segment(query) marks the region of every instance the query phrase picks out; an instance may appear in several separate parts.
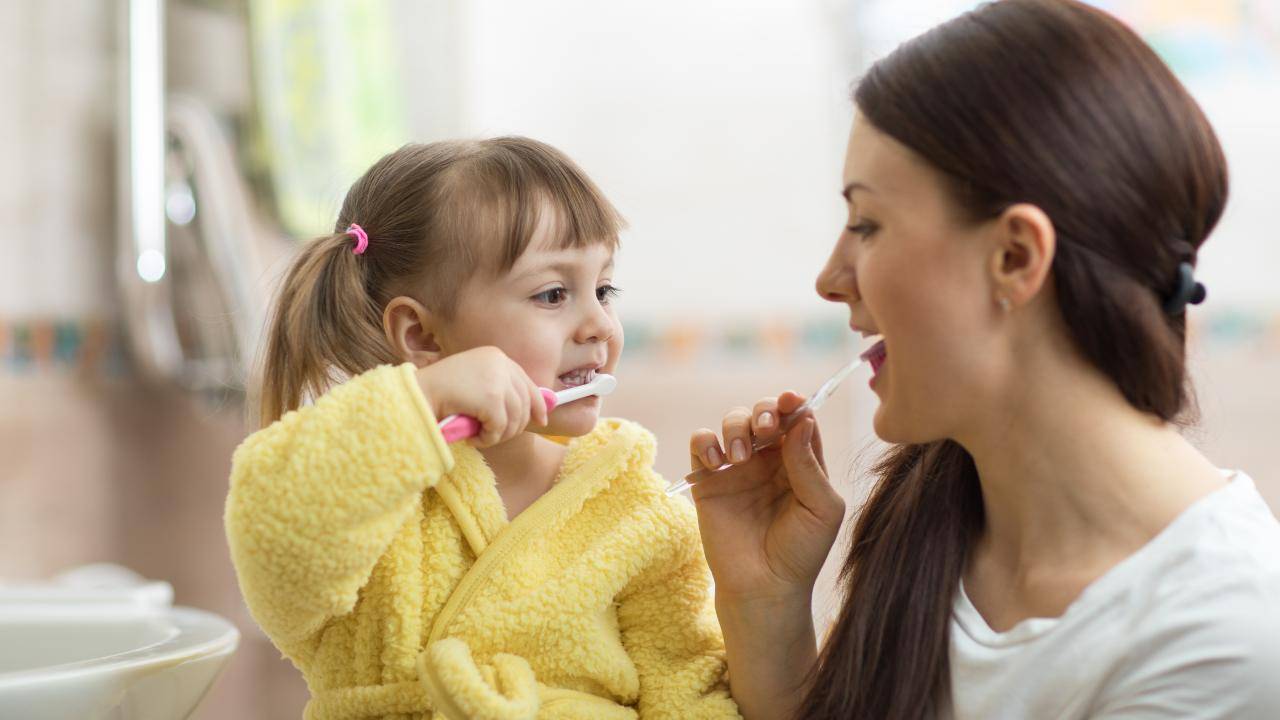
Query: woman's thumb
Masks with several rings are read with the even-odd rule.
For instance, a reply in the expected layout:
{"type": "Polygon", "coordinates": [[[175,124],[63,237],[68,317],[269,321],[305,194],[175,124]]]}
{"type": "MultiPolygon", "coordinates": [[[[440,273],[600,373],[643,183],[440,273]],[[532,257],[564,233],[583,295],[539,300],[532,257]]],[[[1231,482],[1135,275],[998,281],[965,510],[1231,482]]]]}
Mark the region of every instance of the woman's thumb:
{"type": "Polygon", "coordinates": [[[815,442],[816,434],[816,421],[812,418],[805,418],[784,437],[783,448],[783,460],[792,490],[798,500],[816,514],[825,515],[826,506],[839,499],[830,483],[822,462],[818,456],[818,450],[815,442]]]}

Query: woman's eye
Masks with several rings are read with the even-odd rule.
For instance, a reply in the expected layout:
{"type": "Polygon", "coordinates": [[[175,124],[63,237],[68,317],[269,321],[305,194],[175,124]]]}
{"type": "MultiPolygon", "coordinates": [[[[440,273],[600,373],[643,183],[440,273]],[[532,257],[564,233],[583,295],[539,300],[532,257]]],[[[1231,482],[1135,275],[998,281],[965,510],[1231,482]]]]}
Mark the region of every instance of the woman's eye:
{"type": "Polygon", "coordinates": [[[549,305],[559,305],[565,301],[567,294],[566,289],[557,287],[547,290],[534,296],[534,299],[549,305]]]}
{"type": "Polygon", "coordinates": [[[612,285],[604,285],[597,289],[597,299],[603,304],[608,304],[611,299],[616,297],[621,293],[621,289],[612,285]]]}
{"type": "Polygon", "coordinates": [[[867,221],[863,221],[856,224],[847,226],[846,230],[852,234],[861,236],[864,239],[871,235],[876,230],[877,226],[873,223],[867,221]]]}

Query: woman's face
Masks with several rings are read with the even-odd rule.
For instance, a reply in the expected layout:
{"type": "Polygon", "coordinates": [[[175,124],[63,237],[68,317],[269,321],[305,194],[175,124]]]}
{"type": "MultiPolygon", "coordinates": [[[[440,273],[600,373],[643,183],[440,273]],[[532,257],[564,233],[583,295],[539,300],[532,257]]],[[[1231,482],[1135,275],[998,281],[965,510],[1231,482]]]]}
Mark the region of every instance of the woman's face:
{"type": "Polygon", "coordinates": [[[852,127],[843,173],[843,186],[849,219],[815,285],[821,297],[849,305],[851,328],[865,335],[881,335],[886,352],[870,384],[881,401],[873,420],[877,435],[888,442],[919,443],[955,436],[967,415],[982,401],[984,389],[999,386],[991,380],[996,367],[990,358],[1001,308],[997,303],[990,271],[996,241],[990,225],[965,220],[945,189],[944,178],[911,151],[876,128],[859,114],[852,127]]]}

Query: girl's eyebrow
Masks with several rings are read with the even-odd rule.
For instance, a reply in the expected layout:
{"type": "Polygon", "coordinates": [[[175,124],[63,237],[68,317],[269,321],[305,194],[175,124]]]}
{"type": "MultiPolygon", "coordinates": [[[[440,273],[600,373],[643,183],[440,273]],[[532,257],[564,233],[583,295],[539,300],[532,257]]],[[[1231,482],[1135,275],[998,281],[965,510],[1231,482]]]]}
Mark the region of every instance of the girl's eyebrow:
{"type": "MultiPolygon", "coordinates": [[[[514,277],[513,280],[519,280],[549,271],[555,271],[563,275],[571,275],[579,266],[582,262],[566,261],[554,261],[530,269],[514,277]]],[[[601,269],[602,272],[612,269],[614,265],[614,260],[611,256],[610,258],[601,269]]]]}

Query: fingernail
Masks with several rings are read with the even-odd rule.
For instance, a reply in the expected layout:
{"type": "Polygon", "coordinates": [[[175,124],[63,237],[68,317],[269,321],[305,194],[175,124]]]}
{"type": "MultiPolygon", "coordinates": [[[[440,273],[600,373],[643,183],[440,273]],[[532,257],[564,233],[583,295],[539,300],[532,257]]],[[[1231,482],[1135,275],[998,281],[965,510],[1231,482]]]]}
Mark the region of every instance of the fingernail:
{"type": "Polygon", "coordinates": [[[707,465],[711,468],[718,468],[724,464],[724,458],[718,449],[714,447],[710,447],[706,452],[707,465]]]}
{"type": "Polygon", "coordinates": [[[736,439],[732,442],[731,449],[731,455],[734,462],[742,462],[746,460],[747,456],[745,443],[740,439],[736,439]]]}
{"type": "Polygon", "coordinates": [[[773,414],[769,412],[762,412],[758,419],[758,425],[762,428],[768,428],[773,426],[774,420],[773,414]]]}

